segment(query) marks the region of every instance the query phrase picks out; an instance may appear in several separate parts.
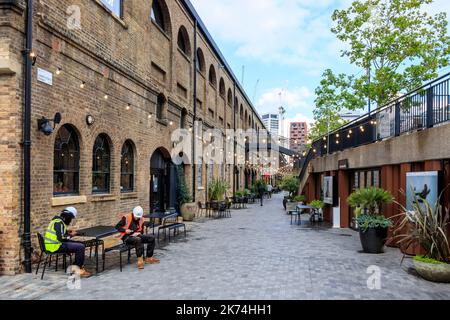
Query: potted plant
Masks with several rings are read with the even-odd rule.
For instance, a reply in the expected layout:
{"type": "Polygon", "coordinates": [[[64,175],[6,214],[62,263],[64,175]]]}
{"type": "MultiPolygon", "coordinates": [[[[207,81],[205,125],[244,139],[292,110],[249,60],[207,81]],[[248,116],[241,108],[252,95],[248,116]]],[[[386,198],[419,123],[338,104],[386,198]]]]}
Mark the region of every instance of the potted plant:
{"type": "Polygon", "coordinates": [[[197,205],[191,201],[193,200],[187,189],[184,172],[183,166],[179,166],[178,169],[179,182],[178,195],[178,201],[180,208],[181,214],[184,221],[191,221],[194,219],[197,209],[197,205]]]}
{"type": "Polygon", "coordinates": [[[389,226],[392,226],[392,221],[384,216],[381,212],[382,205],[392,203],[394,200],[393,196],[387,191],[380,188],[363,188],[365,189],[360,189],[351,194],[347,200],[348,204],[353,208],[355,208],[356,219],[359,230],[361,243],[365,253],[374,254],[382,253],[387,240],[389,226]]]}
{"type": "Polygon", "coordinates": [[[309,202],[309,206],[313,207],[315,210],[319,210],[323,209],[325,205],[323,201],[319,200],[315,200],[310,203],[309,202]]]}
{"type": "Polygon", "coordinates": [[[297,195],[299,196],[295,196],[293,199],[294,202],[300,203],[304,203],[306,201],[306,197],[303,195],[297,195]]]}
{"type": "Polygon", "coordinates": [[[293,196],[297,194],[299,190],[299,182],[297,178],[292,176],[287,176],[289,177],[284,177],[280,185],[280,188],[284,191],[288,191],[289,195],[284,197],[283,201],[283,205],[286,210],[286,206],[287,202],[291,200],[293,196]]]}
{"type": "Polygon", "coordinates": [[[225,200],[225,196],[227,191],[227,185],[220,180],[216,180],[212,182],[211,182],[209,186],[208,192],[210,201],[221,201],[225,200]]]}
{"type": "Polygon", "coordinates": [[[434,206],[430,204],[427,200],[415,197],[412,211],[408,211],[403,208],[406,213],[400,214],[400,219],[394,231],[393,239],[398,240],[398,244],[407,248],[415,243],[419,244],[426,252],[424,256],[416,256],[413,263],[419,275],[428,281],[450,283],[450,266],[449,231],[449,209],[444,210],[441,204],[441,196],[434,206]]]}

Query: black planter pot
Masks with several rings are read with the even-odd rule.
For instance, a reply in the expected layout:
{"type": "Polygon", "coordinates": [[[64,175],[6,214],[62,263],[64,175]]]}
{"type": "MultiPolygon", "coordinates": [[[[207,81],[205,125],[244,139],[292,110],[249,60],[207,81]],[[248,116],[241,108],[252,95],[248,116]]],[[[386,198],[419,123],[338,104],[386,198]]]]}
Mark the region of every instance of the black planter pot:
{"type": "Polygon", "coordinates": [[[360,230],[360,238],[363,249],[365,253],[373,254],[377,254],[384,253],[384,247],[386,243],[388,234],[388,228],[383,228],[372,228],[365,231],[360,230]]]}

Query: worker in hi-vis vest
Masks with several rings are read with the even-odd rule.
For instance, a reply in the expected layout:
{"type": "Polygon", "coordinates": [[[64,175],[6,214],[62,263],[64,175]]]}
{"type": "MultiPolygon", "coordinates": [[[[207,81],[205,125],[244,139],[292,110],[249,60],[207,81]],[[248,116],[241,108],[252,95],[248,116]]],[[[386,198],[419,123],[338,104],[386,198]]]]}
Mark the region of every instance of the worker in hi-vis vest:
{"type": "Polygon", "coordinates": [[[155,237],[148,235],[143,235],[143,231],[144,217],[143,219],[144,212],[142,207],[137,207],[133,209],[133,213],[130,213],[122,218],[120,222],[116,225],[116,229],[121,233],[121,238],[125,244],[130,245],[135,247],[136,254],[138,258],[138,269],[143,269],[145,263],[152,264],[157,264],[161,261],[153,257],[154,253],[155,243],[155,237]],[[147,244],[147,255],[145,261],[143,257],[144,251],[144,244],[147,244]]]}
{"type": "Polygon", "coordinates": [[[89,277],[91,274],[85,270],[84,266],[85,254],[85,245],[82,243],[69,240],[77,235],[77,231],[68,230],[68,226],[71,224],[72,220],[76,218],[78,213],[76,208],[72,207],[65,208],[59,216],[55,216],[50,223],[44,236],[45,249],[49,252],[53,253],[70,254],[75,254],[75,265],[80,268],[80,277],[89,277]]]}

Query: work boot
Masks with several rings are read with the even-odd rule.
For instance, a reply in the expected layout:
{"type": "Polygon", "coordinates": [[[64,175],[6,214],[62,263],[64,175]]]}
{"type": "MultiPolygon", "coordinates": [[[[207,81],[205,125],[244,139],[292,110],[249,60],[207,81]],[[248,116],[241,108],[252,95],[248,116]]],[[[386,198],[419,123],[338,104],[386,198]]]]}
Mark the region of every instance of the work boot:
{"type": "Polygon", "coordinates": [[[153,257],[149,258],[146,258],[145,262],[148,264],[159,264],[160,262],[160,260],[153,257]]]}
{"type": "Polygon", "coordinates": [[[85,270],[84,266],[83,268],[80,269],[80,277],[83,278],[87,278],[91,277],[92,274],[85,270]]]}
{"type": "Polygon", "coordinates": [[[137,263],[138,269],[142,270],[143,268],[144,270],[144,261],[143,257],[139,257],[137,263]]]}

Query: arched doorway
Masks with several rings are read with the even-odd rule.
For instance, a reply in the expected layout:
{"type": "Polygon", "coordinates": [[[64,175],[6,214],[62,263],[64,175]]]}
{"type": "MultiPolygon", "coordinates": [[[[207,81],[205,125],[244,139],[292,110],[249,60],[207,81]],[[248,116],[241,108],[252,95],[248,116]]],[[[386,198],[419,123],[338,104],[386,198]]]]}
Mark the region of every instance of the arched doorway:
{"type": "Polygon", "coordinates": [[[177,178],[175,165],[172,163],[169,152],[163,148],[158,148],[153,154],[151,158],[150,165],[150,212],[163,212],[171,208],[176,208],[176,186],[177,178]]]}

